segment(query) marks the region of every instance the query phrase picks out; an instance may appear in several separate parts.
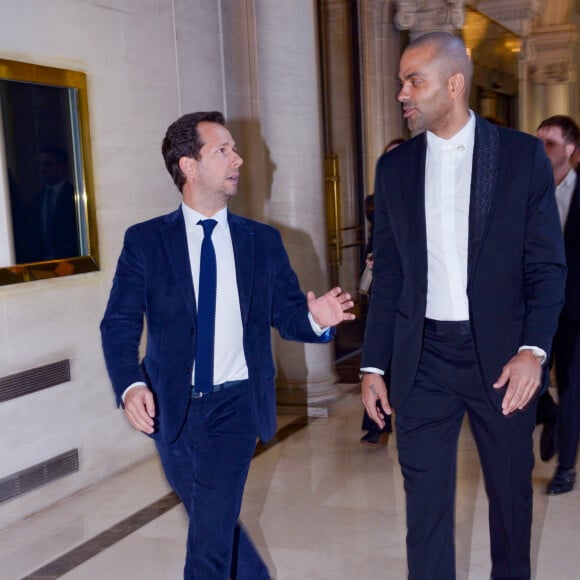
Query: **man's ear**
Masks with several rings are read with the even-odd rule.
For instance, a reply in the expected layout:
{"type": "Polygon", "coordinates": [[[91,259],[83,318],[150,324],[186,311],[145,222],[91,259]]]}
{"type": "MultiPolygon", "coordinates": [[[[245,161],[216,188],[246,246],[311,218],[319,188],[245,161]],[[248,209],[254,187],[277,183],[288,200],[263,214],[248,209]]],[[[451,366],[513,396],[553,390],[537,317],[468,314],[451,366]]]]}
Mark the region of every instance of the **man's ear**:
{"type": "Polygon", "coordinates": [[[576,147],[574,143],[569,143],[565,144],[565,151],[567,156],[570,161],[576,149],[576,147]]]}
{"type": "Polygon", "coordinates": [[[449,78],[448,83],[448,90],[449,94],[453,99],[457,99],[459,97],[464,94],[465,88],[465,78],[463,74],[459,73],[455,73],[449,78]]]}
{"type": "Polygon", "coordinates": [[[195,178],[197,174],[197,161],[193,158],[184,156],[179,159],[179,166],[182,172],[186,178],[191,179],[195,178]]]}

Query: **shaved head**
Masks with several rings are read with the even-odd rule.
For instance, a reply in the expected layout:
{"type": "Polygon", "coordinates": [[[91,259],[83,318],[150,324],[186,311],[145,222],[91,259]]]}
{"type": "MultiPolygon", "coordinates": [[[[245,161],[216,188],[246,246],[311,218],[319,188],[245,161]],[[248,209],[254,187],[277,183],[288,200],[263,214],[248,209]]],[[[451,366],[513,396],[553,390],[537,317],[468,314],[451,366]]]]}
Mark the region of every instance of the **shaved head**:
{"type": "Polygon", "coordinates": [[[465,82],[465,100],[468,102],[471,83],[473,75],[473,66],[471,61],[468,56],[466,48],[461,39],[449,33],[437,31],[425,34],[415,39],[407,46],[406,51],[422,47],[429,48],[432,52],[432,61],[438,68],[441,74],[442,78],[446,80],[456,73],[463,75],[465,82]]]}

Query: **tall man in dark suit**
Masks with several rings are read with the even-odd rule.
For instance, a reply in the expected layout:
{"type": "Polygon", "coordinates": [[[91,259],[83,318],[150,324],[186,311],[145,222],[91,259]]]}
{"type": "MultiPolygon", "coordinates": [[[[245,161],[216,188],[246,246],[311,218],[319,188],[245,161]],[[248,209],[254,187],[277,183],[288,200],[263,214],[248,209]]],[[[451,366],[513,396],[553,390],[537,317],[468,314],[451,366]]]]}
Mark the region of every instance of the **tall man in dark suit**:
{"type": "Polygon", "coordinates": [[[411,580],[451,580],[455,579],[454,514],[458,439],[464,415],[468,415],[481,462],[490,506],[492,579],[530,579],[530,540],[532,513],[531,470],[534,462],[532,441],[537,399],[564,295],[565,261],[551,169],[539,139],[489,123],[467,108],[472,66],[462,42],[450,34],[436,32],[417,38],[403,53],[400,65],[401,90],[398,97],[411,131],[422,132],[378,161],[375,187],[374,276],[362,358],[362,398],[369,415],[381,425],[385,422],[377,407],[379,400],[388,415],[395,409],[398,454],[404,478],[407,503],[407,558],[411,580]],[[390,376],[390,403],[382,373],[389,370],[390,376]]]}
{"type": "Polygon", "coordinates": [[[346,311],[354,302],[337,287],[317,299],[312,292],[303,296],[278,232],[271,227],[227,212],[228,200],[236,194],[242,160],[219,112],[200,112],[183,116],[168,128],[162,148],[166,166],[184,199],[177,211],[128,228],[105,315],[101,325],[104,354],[117,399],[132,426],[154,437],[168,481],[184,503],[190,519],[185,572],[186,580],[258,580],[269,578],[269,572],[246,534],[237,522],[245,483],[257,437],[267,442],[276,429],[275,385],[270,330],[273,325],[284,338],[309,342],[328,342],[334,334],[333,325],[355,317],[346,311]],[[141,364],[137,361],[144,316],[147,321],[147,352],[141,364]],[[209,293],[215,298],[215,323],[208,324],[209,302],[209,293]],[[213,284],[209,284],[207,265],[213,263],[213,284]],[[208,341],[208,331],[215,335],[208,341]]]}
{"type": "Polygon", "coordinates": [[[541,401],[544,412],[544,428],[541,437],[543,460],[554,453],[556,446],[548,435],[556,436],[559,451],[558,466],[546,490],[550,496],[572,491],[576,477],[575,467],[580,436],[580,179],[572,165],[572,158],[580,142],[580,129],[572,118],[562,115],[556,115],[544,120],[536,131],[543,144],[553,169],[556,186],[556,199],[563,231],[568,271],[566,283],[566,296],[553,347],[559,403],[558,413],[552,412],[557,417],[555,430],[550,422],[550,413],[545,411],[556,407],[548,392],[543,395],[541,401]]]}

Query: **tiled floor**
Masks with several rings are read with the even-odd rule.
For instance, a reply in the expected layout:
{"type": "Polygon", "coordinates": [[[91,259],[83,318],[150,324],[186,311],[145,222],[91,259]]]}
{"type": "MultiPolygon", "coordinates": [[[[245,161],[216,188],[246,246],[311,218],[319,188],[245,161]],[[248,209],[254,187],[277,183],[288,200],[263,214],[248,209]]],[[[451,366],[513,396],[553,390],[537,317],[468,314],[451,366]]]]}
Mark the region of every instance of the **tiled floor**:
{"type": "MultiPolygon", "coordinates": [[[[361,408],[355,388],[344,387],[345,397],[333,406],[330,417],[307,420],[286,416],[279,418],[283,429],[276,443],[261,451],[253,461],[245,495],[242,518],[277,580],[347,580],[365,578],[396,580],[406,578],[404,542],[404,494],[393,438],[385,448],[373,449],[359,445],[361,408]]],[[[2,580],[63,578],[67,580],[177,580],[181,579],[186,522],[182,506],[174,504],[155,457],[22,522],[0,532],[0,576],[2,580]]],[[[553,461],[547,464],[538,461],[534,472],[535,510],[533,533],[533,566],[536,580],[574,580],[580,577],[580,488],[563,496],[547,498],[542,491],[554,467],[553,461]]],[[[489,577],[487,510],[481,475],[469,429],[465,425],[460,442],[457,508],[457,541],[458,579],[483,580],[489,577]]]]}

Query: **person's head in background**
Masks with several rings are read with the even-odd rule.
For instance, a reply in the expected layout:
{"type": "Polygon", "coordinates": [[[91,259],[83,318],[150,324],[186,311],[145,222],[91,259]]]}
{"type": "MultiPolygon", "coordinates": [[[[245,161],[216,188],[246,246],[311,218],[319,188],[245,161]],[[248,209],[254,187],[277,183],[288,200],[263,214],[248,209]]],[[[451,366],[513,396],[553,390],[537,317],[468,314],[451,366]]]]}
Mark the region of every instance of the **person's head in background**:
{"type": "Polygon", "coordinates": [[[572,159],[580,143],[580,130],[578,126],[571,117],[564,115],[556,115],[548,118],[541,122],[538,128],[537,133],[538,138],[543,142],[546,153],[553,169],[556,185],[559,185],[574,166],[572,159]]]}

